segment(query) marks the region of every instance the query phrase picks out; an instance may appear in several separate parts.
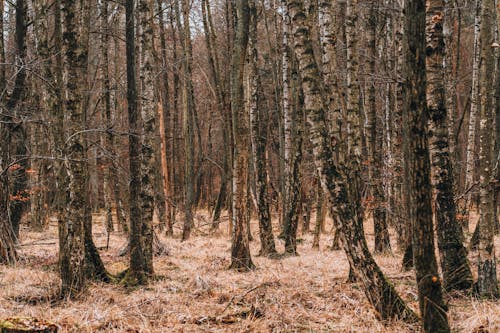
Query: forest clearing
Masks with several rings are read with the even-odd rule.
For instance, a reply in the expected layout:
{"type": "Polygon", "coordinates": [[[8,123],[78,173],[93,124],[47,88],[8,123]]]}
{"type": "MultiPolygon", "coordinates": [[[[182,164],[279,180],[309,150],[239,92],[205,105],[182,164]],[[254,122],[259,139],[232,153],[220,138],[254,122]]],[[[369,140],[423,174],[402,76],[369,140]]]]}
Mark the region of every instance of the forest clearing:
{"type": "MultiPolygon", "coordinates": [[[[15,316],[29,316],[43,318],[61,326],[63,332],[341,332],[419,332],[419,325],[407,325],[401,321],[382,323],[375,316],[358,285],[347,282],[349,266],[342,250],[329,250],[331,243],[330,233],[321,236],[320,249],[312,249],[312,233],[300,235],[299,256],[277,259],[254,257],[257,270],[243,274],[227,269],[229,265],[230,239],[225,231],[228,223],[224,223],[218,235],[210,235],[208,228],[195,228],[192,239],[180,243],[180,233],[173,239],[162,239],[171,254],[157,257],[154,262],[157,279],[145,287],[127,289],[123,286],[98,283],[92,284],[84,296],[75,300],[60,300],[52,304],[46,297],[58,289],[56,224],[52,224],[47,232],[39,233],[26,231],[22,233],[21,253],[24,258],[15,268],[0,267],[0,318],[15,316]],[[253,311],[255,307],[254,316],[245,317],[240,314],[253,311]]],[[[467,295],[451,293],[444,296],[449,307],[451,329],[455,332],[500,332],[500,303],[479,301],[467,295]]],[[[377,261],[403,298],[416,310],[418,305],[414,273],[401,271],[401,254],[377,255],[377,261]]],[[[128,267],[127,259],[118,255],[126,242],[126,237],[119,233],[112,233],[109,250],[102,249],[102,258],[111,273],[117,273],[128,267]]],[[[107,245],[103,215],[94,215],[96,229],[94,235],[97,247],[103,248],[107,245]]],[[[373,225],[368,218],[366,228],[369,245],[373,248],[373,225]]],[[[200,210],[194,218],[200,224],[210,216],[200,210]]],[[[258,250],[257,240],[250,243],[253,254],[258,250]]],[[[258,227],[257,221],[252,220],[252,230],[255,235],[258,227]]],[[[500,237],[496,237],[497,255],[500,255],[500,237]]],[[[328,218],[326,228],[330,230],[332,221],[328,218]]],[[[283,242],[277,242],[278,248],[283,250],[283,242]]],[[[477,261],[471,255],[470,259],[473,264],[477,261]]]]}

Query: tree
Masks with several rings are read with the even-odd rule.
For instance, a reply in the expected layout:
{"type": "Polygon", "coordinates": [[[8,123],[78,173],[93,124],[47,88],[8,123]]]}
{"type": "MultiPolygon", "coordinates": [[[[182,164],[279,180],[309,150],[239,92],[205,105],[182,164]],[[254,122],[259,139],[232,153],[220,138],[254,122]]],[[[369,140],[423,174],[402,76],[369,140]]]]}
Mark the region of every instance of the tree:
{"type": "MultiPolygon", "coordinates": [[[[193,215],[192,211],[194,202],[194,137],[194,105],[193,86],[191,74],[192,60],[192,51],[189,19],[190,7],[190,2],[187,0],[182,0],[183,21],[184,25],[182,30],[178,29],[181,33],[182,44],[184,52],[183,69],[184,76],[183,85],[183,129],[185,156],[185,172],[184,176],[185,196],[185,203],[184,212],[185,218],[182,239],[187,240],[190,235],[193,222],[193,215]]],[[[178,11],[178,5],[176,5],[176,11],[178,11]]]]}
{"type": "Polygon", "coordinates": [[[493,90],[494,80],[495,57],[494,52],[496,15],[494,0],[482,0],[481,19],[481,55],[480,78],[480,149],[479,157],[480,171],[480,202],[479,209],[480,213],[479,226],[479,250],[478,273],[477,290],[480,297],[496,298],[500,297],[497,280],[494,238],[496,225],[494,210],[494,184],[493,180],[495,176],[492,171],[494,168],[493,164],[495,160],[493,155],[494,149],[494,137],[490,134],[494,132],[493,123],[493,101],[495,90],[493,90]]]}
{"type": "Polygon", "coordinates": [[[134,0],[126,0],[125,6],[126,36],[127,87],[128,118],[129,130],[129,163],[130,181],[129,185],[130,249],[130,264],[128,275],[125,282],[132,284],[143,284],[147,282],[147,269],[144,265],[145,259],[145,255],[141,238],[142,232],[142,220],[140,203],[141,183],[141,130],[140,126],[137,99],[136,67],[135,46],[135,10],[134,0]]]}
{"type": "MultiPolygon", "coordinates": [[[[16,65],[20,68],[16,70],[14,85],[10,94],[4,94],[0,101],[3,108],[8,112],[3,112],[0,119],[0,133],[2,138],[2,143],[0,143],[0,263],[14,264],[17,259],[17,252],[15,248],[15,243],[18,236],[18,227],[23,204],[20,206],[12,203],[11,195],[15,196],[17,193],[13,193],[10,188],[10,183],[9,174],[16,173],[21,179],[25,177],[26,156],[21,156],[22,160],[17,160],[11,161],[10,151],[13,138],[17,134],[13,132],[21,133],[21,138],[24,134],[24,125],[15,117],[18,113],[16,109],[21,101],[25,88],[26,70],[23,64],[26,56],[26,47],[25,42],[27,30],[26,23],[26,4],[24,0],[17,0],[15,4],[15,43],[16,65]],[[14,215],[12,209],[17,210],[14,215]],[[15,171],[16,168],[21,170],[15,171]]],[[[2,58],[5,58],[4,32],[2,29],[0,36],[2,40],[0,53],[2,58]]],[[[2,88],[6,88],[6,81],[5,72],[2,70],[1,84],[2,88]]],[[[2,0],[0,8],[2,12],[1,26],[3,29],[3,12],[4,4],[2,0]]],[[[18,183],[14,182],[14,191],[19,191],[18,183]]],[[[17,147],[25,143],[17,141],[14,145],[17,147]]]]}
{"type": "Polygon", "coordinates": [[[328,135],[325,114],[325,101],[323,100],[321,83],[319,70],[313,54],[310,33],[307,23],[307,16],[304,11],[303,1],[289,0],[287,4],[292,22],[292,30],[294,38],[294,51],[299,63],[299,71],[302,78],[302,88],[304,92],[304,104],[307,120],[310,126],[309,136],[313,149],[315,164],[320,176],[321,186],[327,195],[332,206],[339,218],[334,220],[350,264],[361,283],[368,299],[375,309],[377,316],[383,319],[398,317],[408,321],[413,321],[417,319],[415,315],[406,305],[394,289],[388,282],[368,250],[362,227],[362,216],[359,210],[358,203],[350,201],[349,192],[359,190],[353,187],[358,180],[334,163],[331,142],[339,142],[338,137],[327,141],[328,135]],[[347,185],[346,181],[349,177],[351,185],[347,185]]]}
{"type": "Polygon", "coordinates": [[[442,287],[438,272],[437,262],[434,251],[434,237],[432,215],[432,191],[430,179],[430,166],[428,140],[427,136],[429,115],[426,103],[426,46],[425,31],[426,25],[425,0],[406,2],[405,13],[405,32],[407,36],[405,40],[406,68],[404,68],[406,97],[403,112],[407,113],[409,132],[411,136],[410,147],[411,158],[409,162],[409,172],[411,181],[410,190],[412,199],[410,207],[411,211],[413,254],[418,290],[420,311],[423,319],[424,332],[449,332],[446,310],[442,296],[442,287]]]}
{"type": "Polygon", "coordinates": [[[268,176],[267,171],[266,146],[267,146],[267,124],[269,118],[263,108],[262,97],[262,88],[260,80],[260,75],[258,71],[257,30],[258,17],[257,12],[256,0],[249,0],[250,14],[249,48],[250,58],[250,108],[250,125],[253,163],[257,204],[259,223],[259,232],[261,244],[259,255],[264,256],[272,256],[276,254],[269,203],[267,180],[268,176]]]}
{"type": "MultiPolygon", "coordinates": [[[[481,8],[482,0],[475,0],[474,42],[474,45],[472,77],[471,102],[469,120],[466,155],[466,170],[465,189],[467,192],[464,209],[468,216],[469,205],[471,205],[474,183],[474,175],[476,156],[476,142],[477,124],[479,105],[479,83],[480,61],[481,39],[480,40],[481,17],[481,8]]],[[[466,228],[468,230],[468,218],[466,228]]]]}
{"type": "Polygon", "coordinates": [[[63,296],[75,296],[85,288],[85,276],[84,272],[85,260],[85,219],[88,218],[87,211],[88,203],[87,199],[88,181],[85,164],[86,154],[86,149],[83,135],[85,127],[85,107],[82,87],[86,87],[87,51],[84,42],[85,17],[84,8],[79,7],[76,0],[62,0],[63,44],[64,55],[63,66],[65,81],[65,101],[64,105],[65,119],[69,120],[64,126],[69,136],[63,149],[64,167],[68,177],[69,196],[67,198],[64,219],[60,220],[59,233],[59,259],[62,284],[61,291],[63,296]]]}
{"type": "Polygon", "coordinates": [[[456,208],[453,188],[454,184],[452,166],[449,146],[448,119],[445,96],[445,74],[443,63],[445,52],[445,44],[443,32],[444,10],[444,0],[427,0],[426,9],[426,43],[427,105],[430,118],[429,129],[429,140],[431,159],[432,182],[434,187],[436,206],[435,210],[436,218],[437,237],[443,275],[443,286],[448,290],[456,290],[469,289],[472,284],[472,275],[467,258],[467,252],[462,243],[461,228],[456,219],[456,208]]]}
{"type": "Polygon", "coordinates": [[[375,238],[375,252],[378,253],[390,252],[391,248],[387,223],[387,215],[386,202],[381,179],[383,143],[382,137],[383,131],[381,123],[378,119],[376,99],[376,85],[374,77],[376,72],[377,49],[376,34],[378,25],[376,7],[376,1],[371,1],[369,11],[367,23],[367,36],[368,66],[373,79],[367,80],[368,109],[367,112],[367,136],[369,156],[369,172],[371,192],[374,207],[373,212],[373,218],[375,238]]]}
{"type": "Polygon", "coordinates": [[[292,56],[292,51],[290,48],[290,18],[285,5],[283,8],[283,51],[282,64],[283,86],[283,117],[284,139],[284,172],[283,176],[284,180],[283,205],[283,237],[285,241],[285,253],[289,255],[297,255],[297,246],[296,241],[300,210],[300,166],[302,154],[301,149],[302,142],[301,127],[301,109],[300,94],[296,72],[296,63],[292,56]]]}
{"type": "Polygon", "coordinates": [[[156,159],[155,152],[155,139],[159,134],[156,123],[157,111],[157,103],[155,103],[154,88],[154,81],[156,74],[153,69],[154,64],[153,53],[153,24],[152,20],[153,16],[152,3],[148,0],[140,0],[138,4],[140,34],[139,32],[140,46],[140,63],[141,103],[140,107],[141,113],[142,132],[141,136],[142,140],[141,145],[141,190],[140,195],[141,217],[141,247],[144,252],[144,259],[143,266],[145,273],[150,277],[153,273],[153,218],[155,189],[154,188],[155,173],[158,171],[155,168],[156,159]]]}
{"type": "Polygon", "coordinates": [[[230,268],[238,270],[249,270],[255,267],[251,259],[248,236],[248,226],[246,222],[247,216],[248,176],[249,148],[249,129],[243,103],[243,77],[245,61],[245,57],[247,53],[249,26],[249,5],[248,0],[242,0],[235,3],[236,23],[234,37],[233,53],[231,61],[231,97],[232,125],[234,145],[233,160],[233,186],[234,190],[232,204],[233,215],[232,224],[232,234],[231,263],[230,268]]]}

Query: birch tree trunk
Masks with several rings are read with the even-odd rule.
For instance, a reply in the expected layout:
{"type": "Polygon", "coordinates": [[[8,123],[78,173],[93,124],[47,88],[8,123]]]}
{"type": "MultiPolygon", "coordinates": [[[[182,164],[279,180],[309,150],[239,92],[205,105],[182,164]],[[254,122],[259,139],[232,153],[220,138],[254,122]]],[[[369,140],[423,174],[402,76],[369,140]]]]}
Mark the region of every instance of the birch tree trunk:
{"type": "Polygon", "coordinates": [[[480,297],[489,298],[496,298],[500,297],[497,280],[495,251],[494,240],[495,230],[494,199],[494,175],[492,171],[494,167],[494,137],[490,134],[494,132],[493,123],[493,101],[495,90],[493,90],[495,61],[494,50],[496,17],[495,0],[482,0],[481,19],[481,39],[480,94],[481,98],[480,115],[480,151],[479,155],[480,169],[480,203],[479,210],[480,214],[479,225],[479,249],[477,290],[480,297]]]}
{"type": "Polygon", "coordinates": [[[244,97],[243,90],[243,76],[248,43],[249,23],[249,7],[248,0],[242,0],[235,3],[236,23],[234,37],[234,42],[233,53],[231,61],[231,98],[232,124],[234,144],[233,173],[233,193],[232,208],[233,212],[232,225],[231,269],[235,269],[241,271],[251,270],[255,267],[252,261],[249,247],[247,218],[248,174],[249,145],[250,143],[248,122],[243,101],[244,97]]]}
{"type": "Polygon", "coordinates": [[[62,0],[63,24],[63,36],[65,84],[65,102],[64,106],[66,123],[65,128],[69,136],[64,147],[64,167],[68,177],[69,196],[67,198],[65,219],[61,221],[59,228],[59,259],[62,284],[61,291],[63,296],[75,296],[85,288],[85,277],[84,273],[85,257],[84,226],[87,215],[88,197],[87,199],[88,181],[85,164],[86,156],[85,144],[82,132],[85,128],[85,117],[83,87],[87,86],[86,78],[87,62],[87,51],[83,41],[82,30],[85,25],[84,18],[84,6],[73,0],[62,0]]]}
{"type": "Polygon", "coordinates": [[[135,41],[135,11],[134,0],[126,0],[125,4],[126,36],[127,87],[128,121],[130,135],[129,136],[129,163],[130,181],[129,185],[130,249],[130,266],[124,282],[128,284],[145,284],[147,281],[147,274],[145,266],[144,268],[145,256],[142,240],[142,222],[140,202],[141,186],[141,141],[140,114],[138,110],[137,97],[136,68],[135,41]]]}
{"type": "Polygon", "coordinates": [[[376,41],[377,21],[376,4],[373,0],[370,5],[367,23],[367,47],[368,67],[371,78],[366,80],[368,97],[367,136],[369,155],[369,174],[374,208],[373,213],[373,217],[375,240],[375,253],[382,253],[390,252],[390,242],[387,224],[387,215],[385,197],[383,189],[381,176],[382,164],[382,141],[379,133],[383,133],[383,130],[378,119],[376,99],[376,84],[374,79],[376,72],[377,45],[376,41]]]}
{"type": "MultiPolygon", "coordinates": [[[[107,153],[113,149],[113,136],[110,130],[112,125],[111,118],[111,89],[109,75],[109,58],[108,54],[109,44],[109,40],[108,21],[109,17],[107,1],[102,1],[100,5],[101,9],[101,38],[100,51],[102,58],[101,73],[102,81],[102,93],[103,103],[101,117],[106,126],[107,132],[101,136],[102,145],[107,153]]],[[[107,160],[104,162],[103,175],[104,203],[105,207],[105,224],[108,235],[114,230],[113,225],[112,211],[113,193],[113,186],[111,183],[111,172],[112,160],[107,160]]]]}
{"type": "Polygon", "coordinates": [[[426,27],[425,0],[415,0],[406,3],[405,12],[405,34],[407,34],[405,41],[405,87],[406,97],[403,111],[407,114],[410,136],[411,134],[409,170],[411,182],[410,190],[411,198],[411,216],[413,247],[413,254],[419,298],[419,305],[425,332],[449,332],[446,308],[442,296],[442,285],[438,273],[437,261],[435,255],[433,222],[432,215],[432,189],[430,179],[430,165],[428,139],[427,135],[429,118],[426,102],[426,27]]]}
{"type": "Polygon", "coordinates": [[[362,227],[362,216],[357,203],[350,200],[349,192],[359,190],[355,187],[357,175],[335,164],[332,158],[332,141],[339,142],[338,137],[328,141],[328,130],[326,125],[325,104],[322,95],[323,88],[318,67],[313,55],[310,33],[307,23],[307,17],[304,11],[303,1],[297,0],[288,0],[287,4],[292,22],[292,29],[294,37],[294,50],[299,63],[299,69],[302,79],[302,87],[304,92],[307,120],[310,126],[309,136],[313,147],[313,151],[316,167],[320,175],[320,179],[323,190],[327,195],[331,204],[339,218],[334,220],[349,261],[378,317],[384,319],[398,317],[408,321],[413,321],[417,319],[415,315],[406,305],[386,279],[368,250],[362,227]],[[345,182],[349,178],[350,186],[345,182]]]}
{"type": "Polygon", "coordinates": [[[472,275],[467,258],[467,252],[462,243],[462,231],[456,219],[456,207],[454,199],[452,166],[449,147],[448,122],[445,94],[445,70],[443,64],[445,53],[445,42],[443,32],[443,26],[445,9],[443,0],[427,0],[426,7],[426,63],[427,85],[426,92],[428,109],[430,118],[429,129],[429,141],[431,157],[431,175],[434,188],[437,237],[443,275],[443,287],[448,290],[460,290],[469,289],[472,284],[472,275]]]}
{"type": "Polygon", "coordinates": [[[267,125],[269,118],[264,111],[261,100],[262,90],[258,69],[257,32],[257,8],[256,4],[257,0],[249,0],[250,12],[249,50],[250,54],[250,121],[252,152],[255,182],[257,204],[259,223],[259,232],[261,244],[261,248],[259,252],[259,256],[274,256],[276,252],[271,220],[267,180],[268,176],[267,171],[267,160],[266,156],[267,138],[267,125]]]}
{"type": "MultiPolygon", "coordinates": [[[[14,86],[10,94],[3,92],[1,101],[2,107],[7,111],[2,114],[0,121],[0,132],[2,139],[2,143],[0,143],[0,263],[14,264],[17,258],[17,253],[15,249],[15,243],[18,237],[18,226],[21,211],[16,212],[12,212],[12,209],[23,209],[13,205],[11,198],[17,194],[11,190],[10,186],[11,178],[17,175],[24,179],[25,175],[24,168],[25,163],[18,160],[12,161],[10,154],[11,145],[15,134],[13,128],[16,123],[16,109],[22,97],[25,87],[26,70],[23,64],[25,60],[26,52],[26,47],[25,43],[26,35],[26,4],[24,0],[17,0],[14,6],[15,10],[15,45],[16,65],[21,69],[17,70],[14,79],[14,86]],[[19,172],[13,169],[17,166],[21,166],[19,172]]],[[[21,123],[16,126],[20,132],[24,132],[24,125],[21,123]]],[[[3,42],[4,35],[2,30],[1,36],[2,40],[2,48],[1,52],[5,53],[3,42]]],[[[1,84],[5,89],[6,85],[4,76],[1,84]]],[[[13,144],[16,148],[24,142],[18,142],[13,144]]],[[[16,181],[14,180],[14,191],[16,191],[16,181]]]]}
{"type": "Polygon", "coordinates": [[[141,219],[141,247],[144,253],[143,261],[143,268],[145,273],[150,277],[153,273],[153,218],[155,194],[155,175],[156,171],[155,138],[159,136],[158,128],[156,124],[157,110],[157,105],[154,99],[154,91],[156,74],[153,68],[154,64],[153,53],[154,48],[153,41],[153,12],[151,0],[140,0],[138,3],[139,25],[140,29],[139,37],[140,43],[140,73],[141,93],[140,104],[142,129],[141,156],[141,186],[140,197],[141,219]]]}
{"type": "Polygon", "coordinates": [[[185,204],[184,211],[185,219],[183,228],[182,239],[187,240],[190,236],[191,231],[193,224],[193,208],[195,191],[194,187],[195,183],[194,176],[194,118],[193,114],[194,110],[194,103],[192,79],[191,75],[192,71],[192,53],[190,27],[190,1],[182,0],[183,24],[183,30],[181,36],[184,53],[183,68],[184,77],[183,84],[183,129],[185,156],[185,172],[184,176],[185,196],[185,204]]]}
{"type": "MultiPolygon", "coordinates": [[[[476,144],[477,122],[480,104],[479,95],[480,56],[481,44],[480,32],[481,24],[481,8],[482,0],[476,0],[474,30],[474,53],[472,75],[472,82],[471,101],[468,130],[466,156],[466,168],[465,191],[468,191],[465,202],[464,208],[468,215],[469,208],[471,204],[472,196],[476,191],[472,191],[472,187],[474,186],[474,174],[476,158],[476,144]]],[[[468,230],[468,225],[469,221],[467,219],[465,228],[468,230]]]]}

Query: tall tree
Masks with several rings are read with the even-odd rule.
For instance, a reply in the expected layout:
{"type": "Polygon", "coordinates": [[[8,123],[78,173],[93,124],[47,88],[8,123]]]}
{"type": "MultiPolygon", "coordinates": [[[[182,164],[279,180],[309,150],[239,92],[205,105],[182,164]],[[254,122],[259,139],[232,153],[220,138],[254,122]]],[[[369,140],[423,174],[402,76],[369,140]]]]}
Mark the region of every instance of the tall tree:
{"type": "Polygon", "coordinates": [[[413,248],[413,255],[418,288],[419,304],[425,332],[449,332],[446,309],[442,296],[442,287],[435,255],[434,238],[432,214],[432,191],[430,179],[430,165],[428,141],[427,135],[429,115],[426,103],[426,25],[425,0],[406,1],[405,14],[405,32],[407,36],[405,40],[405,57],[406,67],[404,71],[406,96],[404,107],[409,123],[409,132],[411,136],[410,147],[411,158],[409,162],[411,183],[410,190],[412,198],[410,207],[411,213],[413,248]]]}
{"type": "Polygon", "coordinates": [[[434,188],[436,205],[435,211],[438,244],[443,275],[443,285],[447,290],[468,289],[472,284],[472,275],[467,258],[467,252],[461,241],[461,235],[462,231],[456,219],[456,208],[453,189],[454,181],[449,147],[448,120],[445,96],[445,69],[443,65],[445,53],[445,43],[443,31],[443,25],[445,9],[443,0],[426,0],[426,43],[427,105],[430,117],[429,146],[430,144],[432,180],[434,188]]]}
{"type": "Polygon", "coordinates": [[[271,256],[276,254],[276,251],[271,220],[267,180],[268,176],[267,167],[266,149],[267,145],[267,124],[269,120],[267,113],[263,111],[262,94],[262,88],[258,66],[257,36],[258,18],[256,0],[249,0],[250,14],[249,42],[250,64],[249,74],[250,76],[250,122],[252,153],[258,214],[259,222],[259,232],[261,244],[259,255],[264,256],[271,256]]]}
{"type": "Polygon", "coordinates": [[[125,4],[126,36],[127,87],[128,118],[129,132],[129,164],[130,180],[129,185],[130,249],[130,267],[125,282],[132,284],[143,284],[147,282],[147,269],[144,265],[145,259],[145,255],[141,239],[142,231],[142,222],[140,202],[141,184],[141,132],[137,99],[136,67],[135,44],[135,7],[134,0],[126,0],[125,4]]]}
{"type": "Polygon", "coordinates": [[[496,225],[494,210],[494,184],[493,180],[495,176],[493,173],[495,157],[493,155],[495,145],[494,140],[495,136],[490,134],[494,132],[493,105],[495,90],[491,88],[494,86],[495,57],[494,53],[496,14],[494,0],[482,0],[481,19],[481,44],[480,89],[480,151],[479,155],[480,171],[480,202],[479,209],[480,213],[479,226],[479,250],[477,291],[481,297],[496,298],[500,297],[497,280],[494,238],[496,225]]]}
{"type": "MultiPolygon", "coordinates": [[[[102,147],[113,157],[110,153],[114,148],[113,145],[113,135],[110,131],[112,126],[111,111],[111,86],[109,74],[109,33],[108,22],[109,18],[108,3],[107,1],[100,1],[101,29],[100,54],[102,58],[101,72],[102,82],[102,92],[103,104],[101,114],[102,119],[106,126],[107,132],[101,136],[102,147]]],[[[104,165],[103,176],[104,206],[105,204],[105,222],[108,235],[113,231],[112,204],[113,192],[112,176],[111,178],[112,168],[112,158],[110,162],[106,161],[104,165]]]]}
{"type": "Polygon", "coordinates": [[[377,1],[371,1],[369,9],[367,24],[367,47],[368,67],[371,78],[366,81],[368,85],[367,90],[368,99],[367,122],[366,120],[368,148],[370,157],[369,170],[370,183],[373,199],[374,210],[373,211],[373,218],[375,238],[375,252],[381,253],[386,252],[390,252],[390,242],[387,221],[387,212],[382,180],[382,158],[383,146],[382,135],[383,131],[377,110],[376,95],[376,86],[375,77],[376,69],[377,49],[376,34],[378,25],[377,14],[377,1]]]}
{"type": "MultiPolygon", "coordinates": [[[[468,213],[469,207],[471,204],[472,194],[476,192],[473,191],[474,183],[474,172],[476,164],[476,146],[477,122],[480,102],[479,99],[479,85],[481,39],[480,37],[482,0],[475,0],[474,40],[472,78],[471,98],[466,152],[466,167],[465,190],[467,194],[466,197],[464,210],[468,213]]],[[[467,220],[467,230],[469,221],[467,220]]]]}
{"type": "Polygon", "coordinates": [[[194,181],[194,114],[194,102],[192,76],[192,51],[190,27],[190,0],[182,0],[183,26],[181,36],[184,53],[183,62],[183,72],[184,76],[183,83],[183,133],[184,139],[185,161],[184,188],[185,186],[185,203],[184,212],[185,218],[182,237],[183,240],[187,240],[190,235],[193,222],[193,215],[192,211],[194,203],[194,181]]]}
{"type": "MultiPolygon", "coordinates": [[[[24,142],[19,141],[25,134],[24,125],[16,119],[19,112],[16,109],[19,105],[25,89],[26,69],[24,65],[26,54],[26,35],[27,31],[26,20],[27,9],[25,0],[17,0],[14,6],[15,10],[15,56],[16,68],[13,88],[9,95],[2,89],[2,97],[0,101],[5,110],[2,114],[0,120],[0,132],[2,139],[0,146],[0,262],[10,264],[16,262],[17,254],[14,244],[18,236],[20,216],[24,207],[12,202],[11,197],[15,197],[20,188],[21,183],[14,180],[14,193],[10,188],[11,179],[8,174],[16,175],[21,179],[25,179],[26,156],[16,156],[16,160],[12,161],[10,155],[11,145],[14,136],[21,134],[16,143],[14,143],[16,155],[21,152],[18,148],[24,147],[24,142]],[[12,213],[12,209],[17,210],[12,213]]],[[[0,53],[3,58],[5,53],[4,44],[4,31],[0,35],[2,40],[0,53]]],[[[0,84],[4,89],[7,87],[6,78],[3,71],[0,84]]],[[[1,24],[3,28],[3,16],[1,24]]],[[[1,6],[3,10],[3,1],[1,6]]]]}
{"type": "Polygon", "coordinates": [[[303,3],[301,0],[288,0],[287,4],[292,22],[292,30],[294,38],[294,51],[299,63],[299,69],[302,80],[302,86],[304,93],[304,104],[307,120],[310,126],[309,137],[312,144],[315,164],[320,176],[321,185],[335,211],[339,218],[334,220],[339,233],[350,264],[361,283],[368,299],[375,309],[377,316],[384,319],[398,317],[408,321],[416,321],[416,316],[406,305],[385,277],[369,252],[362,227],[362,215],[359,210],[358,203],[349,201],[349,192],[357,189],[352,189],[350,185],[354,185],[359,181],[333,162],[332,143],[340,142],[339,138],[328,139],[328,130],[326,125],[325,104],[322,93],[323,89],[319,69],[313,54],[311,38],[303,3]],[[349,187],[346,182],[349,176],[349,187]]]}
{"type": "Polygon", "coordinates": [[[156,124],[157,110],[157,105],[154,94],[155,78],[153,52],[154,48],[153,41],[153,15],[152,2],[149,0],[140,0],[137,7],[139,14],[140,64],[141,102],[140,106],[141,114],[142,131],[141,138],[141,190],[140,195],[141,217],[142,226],[141,227],[141,247],[144,252],[144,258],[143,267],[146,274],[153,275],[153,218],[155,190],[154,186],[155,182],[156,165],[155,146],[155,138],[159,136],[158,128],[156,124]]]}
{"type": "Polygon", "coordinates": [[[250,142],[248,121],[243,102],[244,97],[243,90],[243,76],[248,43],[249,23],[249,5],[248,0],[242,0],[235,3],[235,24],[233,53],[231,61],[231,98],[232,122],[234,145],[233,172],[233,186],[234,190],[232,204],[233,215],[232,228],[231,268],[238,270],[247,270],[255,268],[250,253],[248,235],[248,226],[246,222],[247,216],[248,177],[249,147],[250,142]]]}
{"type": "Polygon", "coordinates": [[[88,218],[87,212],[88,202],[88,180],[85,163],[86,157],[86,149],[83,135],[85,127],[85,108],[83,88],[87,86],[86,77],[88,51],[84,42],[85,8],[79,1],[69,0],[62,0],[63,46],[64,55],[63,66],[65,81],[65,101],[64,106],[66,123],[64,128],[68,136],[64,149],[64,167],[68,177],[68,184],[69,194],[67,198],[65,218],[60,220],[59,231],[59,259],[62,284],[62,294],[66,296],[74,296],[85,288],[85,276],[84,272],[85,260],[85,241],[84,237],[85,219],[88,218]]]}

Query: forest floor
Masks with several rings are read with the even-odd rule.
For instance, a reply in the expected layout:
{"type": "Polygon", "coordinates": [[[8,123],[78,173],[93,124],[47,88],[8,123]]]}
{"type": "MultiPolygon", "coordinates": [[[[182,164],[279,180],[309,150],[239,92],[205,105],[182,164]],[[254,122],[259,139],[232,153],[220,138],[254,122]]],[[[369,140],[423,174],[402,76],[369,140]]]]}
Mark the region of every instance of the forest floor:
{"type": "MultiPolygon", "coordinates": [[[[386,323],[378,321],[359,285],[347,283],[348,264],[343,251],[328,250],[332,236],[323,233],[320,250],[312,249],[312,234],[300,235],[299,256],[277,260],[253,256],[257,269],[248,273],[239,273],[229,270],[230,246],[226,221],[218,235],[209,235],[205,227],[199,228],[190,240],[181,243],[179,238],[171,239],[160,237],[171,254],[155,258],[154,264],[157,278],[147,286],[131,289],[114,284],[92,283],[86,293],[76,300],[49,302],[44,298],[57,290],[59,282],[57,268],[57,226],[53,222],[47,231],[40,233],[22,230],[20,252],[22,259],[15,267],[0,266],[0,319],[12,316],[33,316],[54,322],[61,326],[63,332],[399,332],[417,332],[418,328],[398,321],[386,323]]],[[[454,332],[477,332],[482,325],[489,332],[500,332],[500,302],[477,301],[470,296],[445,294],[449,309],[450,323],[454,332]]],[[[414,273],[401,271],[401,254],[394,250],[394,254],[374,256],[378,263],[401,295],[414,310],[418,307],[414,273]]],[[[115,274],[127,268],[128,259],[117,255],[126,242],[125,236],[117,232],[112,234],[109,250],[104,249],[106,238],[101,216],[95,215],[94,238],[108,270],[115,274]]],[[[256,240],[251,243],[252,254],[257,254],[259,246],[257,223],[253,221],[252,230],[256,240]]],[[[368,221],[366,231],[370,247],[373,248],[373,229],[368,221]]],[[[206,214],[198,213],[195,220],[202,226],[209,220],[206,214]]],[[[473,252],[469,257],[475,273],[477,258],[473,252]]],[[[497,258],[500,257],[500,237],[496,237],[497,258]]],[[[283,252],[283,243],[277,240],[278,249],[283,252]]]]}

